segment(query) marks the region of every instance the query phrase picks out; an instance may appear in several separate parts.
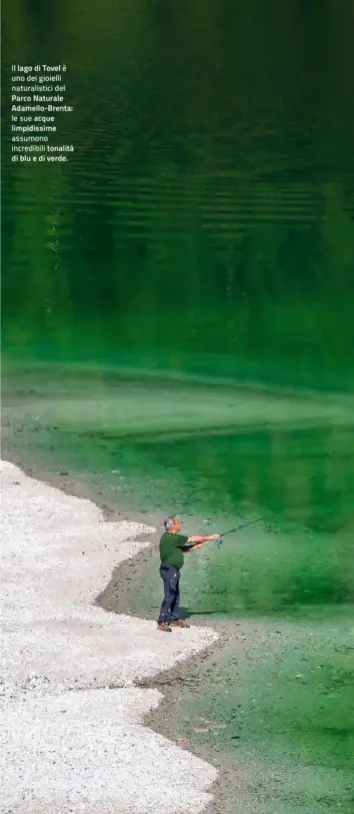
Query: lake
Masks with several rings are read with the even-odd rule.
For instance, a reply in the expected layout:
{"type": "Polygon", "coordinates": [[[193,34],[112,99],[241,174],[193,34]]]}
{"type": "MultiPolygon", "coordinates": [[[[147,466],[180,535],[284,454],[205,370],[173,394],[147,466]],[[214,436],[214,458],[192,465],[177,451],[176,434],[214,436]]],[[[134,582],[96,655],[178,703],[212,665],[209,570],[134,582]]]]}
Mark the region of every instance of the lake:
{"type": "MultiPolygon", "coordinates": [[[[254,525],[226,538],[220,550],[213,545],[184,567],[183,602],[189,617],[235,627],[242,622],[257,628],[242,660],[228,649],[203,680],[203,693],[182,696],[181,730],[189,732],[191,716],[216,718],[227,727],[205,733],[212,756],[216,749],[231,766],[257,766],[258,779],[269,774],[269,764],[279,765],[280,778],[267,790],[256,780],[240,804],[254,813],[352,814],[353,699],[354,361],[354,111],[352,100],[354,13],[350,2],[292,0],[264,5],[260,0],[163,3],[102,0],[98,6],[77,1],[19,3],[4,8],[3,71],[4,94],[2,219],[3,445],[5,454],[40,472],[73,480],[82,493],[125,511],[160,514],[176,509],[188,530],[226,530],[243,521],[259,519],[254,525]],[[59,143],[72,143],[75,151],[60,165],[11,161],[11,64],[61,64],[66,61],[67,102],[75,109],[58,120],[59,143]]],[[[153,559],[133,610],[154,618],[160,598],[153,559]]]]}

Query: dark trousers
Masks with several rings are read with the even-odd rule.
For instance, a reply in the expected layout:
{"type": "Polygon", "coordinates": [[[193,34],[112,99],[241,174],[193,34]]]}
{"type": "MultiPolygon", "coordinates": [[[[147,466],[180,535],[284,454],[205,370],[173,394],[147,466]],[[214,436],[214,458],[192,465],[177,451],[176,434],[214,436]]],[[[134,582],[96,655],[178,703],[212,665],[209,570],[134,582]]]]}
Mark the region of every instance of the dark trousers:
{"type": "Polygon", "coordinates": [[[179,569],[173,567],[169,567],[162,564],[160,568],[160,572],[164,585],[164,598],[161,605],[160,614],[158,619],[158,623],[166,622],[170,620],[173,621],[179,619],[179,609],[180,593],[179,586],[180,574],[179,569]]]}

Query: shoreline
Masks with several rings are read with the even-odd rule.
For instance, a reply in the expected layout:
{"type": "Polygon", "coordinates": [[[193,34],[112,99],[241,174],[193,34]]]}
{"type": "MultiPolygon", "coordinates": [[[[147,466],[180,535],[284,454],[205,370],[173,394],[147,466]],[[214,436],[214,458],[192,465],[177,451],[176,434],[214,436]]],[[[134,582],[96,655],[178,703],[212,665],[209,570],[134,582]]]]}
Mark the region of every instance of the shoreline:
{"type": "Polygon", "coordinates": [[[146,539],[155,529],[136,520],[123,519],[107,505],[99,507],[83,497],[73,497],[65,490],[47,484],[61,479],[25,473],[16,465],[3,459],[1,463],[4,542],[3,619],[4,637],[2,694],[9,719],[9,730],[6,743],[8,769],[3,788],[4,802],[21,814],[64,814],[68,811],[106,814],[120,810],[122,814],[171,811],[171,795],[173,791],[174,812],[200,814],[213,800],[211,789],[218,775],[214,767],[145,726],[145,719],[164,699],[156,688],[142,688],[138,682],[158,680],[159,674],[213,646],[219,635],[208,627],[197,626],[187,631],[176,631],[166,641],[156,630],[156,623],[125,615],[107,613],[94,602],[100,590],[109,580],[112,570],[150,547],[146,539]],[[62,750],[63,705],[73,713],[64,719],[71,754],[80,751],[80,771],[68,762],[68,753],[62,750]],[[27,747],[33,767],[32,775],[23,776],[23,750],[27,747]],[[115,731],[125,743],[130,739],[124,765],[117,774],[117,765],[124,764],[124,746],[116,742],[115,731]],[[169,790],[164,787],[166,751],[169,764],[169,790]],[[88,748],[80,730],[89,724],[91,728],[88,748]],[[104,743],[109,743],[113,751],[111,764],[105,748],[104,743]],[[105,752],[92,758],[92,741],[96,752],[105,752]],[[65,658],[73,664],[66,668],[65,658]],[[143,772],[141,765],[144,741],[143,772]],[[170,771],[171,760],[176,768],[170,771]]]}
{"type": "MultiPolygon", "coordinates": [[[[188,758],[187,764],[183,764],[184,781],[182,790],[188,803],[177,809],[176,794],[169,809],[178,814],[193,814],[203,810],[203,814],[248,814],[261,811],[266,798],[272,801],[272,811],[282,814],[285,800],[290,801],[293,811],[306,786],[306,800],[313,805],[314,814],[323,810],[317,807],[317,784],[324,784],[320,766],[310,779],[306,773],[306,764],[287,764],[285,755],[275,752],[275,760],[262,762],[267,732],[258,734],[263,749],[253,748],[252,741],[247,742],[247,732],[240,729],[247,702],[231,729],[232,741],[227,735],[232,719],[223,706],[222,697],[235,680],[241,689],[236,700],[243,704],[243,688],[247,687],[253,660],[249,648],[255,648],[254,670],[258,673],[258,664],[273,651],[285,665],[289,659],[289,644],[295,653],[300,650],[309,656],[315,630],[308,636],[301,619],[271,618],[241,619],[237,621],[217,618],[212,624],[220,634],[219,639],[180,660],[172,669],[165,665],[150,678],[144,678],[129,687],[118,689],[113,681],[108,684],[106,699],[131,692],[124,727],[131,727],[132,708],[139,706],[140,718],[136,727],[137,745],[142,741],[146,744],[143,760],[154,742],[146,741],[146,732],[152,732],[169,747],[174,743],[182,747],[172,760],[177,766],[181,752],[188,758]],[[215,777],[208,786],[209,799],[202,809],[187,807],[194,803],[186,789],[191,762],[199,758],[203,767],[214,767],[215,777]],[[194,733],[205,715],[226,722],[225,734],[216,732],[219,737],[194,733]],[[135,689],[150,693],[150,708],[144,707],[143,696],[139,699],[135,689]],[[295,643],[297,627],[300,639],[295,643]]],[[[155,583],[154,538],[150,533],[148,539],[153,543],[141,548],[133,558],[116,561],[100,583],[99,588],[91,598],[98,608],[114,612],[118,622],[121,614],[134,621],[143,616],[150,625],[155,624],[154,602],[137,602],[135,584],[151,587],[155,583]]],[[[45,473],[43,463],[38,471],[27,454],[27,472],[46,486],[49,481],[69,496],[73,493],[86,505],[88,496],[107,519],[107,528],[133,517],[140,525],[161,523],[161,513],[155,517],[149,512],[138,513],[122,506],[103,493],[103,500],[99,501],[101,482],[96,478],[77,477],[57,468],[56,473],[45,473]]],[[[54,810],[50,808],[31,808],[27,799],[25,808],[6,808],[2,814],[66,814],[67,809],[62,805],[54,810]]],[[[331,796],[335,787],[337,805],[345,792],[339,769],[328,775],[327,794],[331,796]]],[[[119,810],[120,814],[142,814],[165,810],[156,799],[151,809],[137,807],[136,802],[119,810]]],[[[325,630],[321,652],[333,641],[338,645],[337,621],[333,618],[328,638],[325,630]]],[[[102,797],[98,808],[87,805],[79,810],[88,814],[111,814],[110,803],[104,807],[102,797]]],[[[193,628],[213,630],[208,617],[193,617],[193,628]]],[[[107,722],[100,721],[100,726],[118,727],[114,705],[107,722]]],[[[289,675],[292,686],[298,682],[298,668],[295,664],[289,675]]],[[[37,691],[35,675],[32,686],[25,688],[33,700],[37,691]]],[[[84,705],[91,705],[92,693],[85,702],[83,689],[79,693],[84,705]]],[[[154,759],[153,774],[162,757],[159,753],[154,759]]],[[[343,648],[347,639],[346,627],[341,632],[343,648]]],[[[153,779],[166,787],[166,771],[164,777],[153,779]]],[[[111,813],[117,814],[116,796],[111,813]]],[[[146,541],[147,535],[139,533],[139,541],[146,541]]],[[[97,696],[103,688],[95,684],[97,696]]],[[[98,705],[105,706],[103,694],[98,705]]],[[[179,780],[176,776],[173,781],[179,789],[179,780]]],[[[190,636],[191,630],[178,632],[190,636]]],[[[116,765],[111,765],[110,772],[116,771],[116,765]]],[[[33,726],[29,715],[27,727],[33,726]]],[[[246,716],[253,710],[249,704],[246,716]]],[[[319,631],[316,623],[316,639],[319,631]]]]}

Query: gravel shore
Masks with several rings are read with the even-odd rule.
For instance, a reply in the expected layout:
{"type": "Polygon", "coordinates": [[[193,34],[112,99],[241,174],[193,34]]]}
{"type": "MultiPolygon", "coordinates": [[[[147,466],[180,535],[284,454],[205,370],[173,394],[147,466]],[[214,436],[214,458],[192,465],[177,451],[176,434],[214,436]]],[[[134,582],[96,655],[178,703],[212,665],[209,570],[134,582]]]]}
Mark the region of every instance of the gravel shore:
{"type": "Polygon", "coordinates": [[[136,685],[213,644],[219,636],[209,628],[198,627],[164,636],[156,630],[156,623],[124,615],[111,614],[94,604],[96,596],[109,581],[114,568],[150,545],[138,539],[156,530],[137,522],[105,522],[102,511],[91,502],[64,494],[55,488],[29,478],[14,465],[2,461],[2,589],[1,700],[3,723],[1,776],[2,814],[157,814],[200,814],[213,799],[209,791],[218,774],[213,767],[143,725],[145,715],[157,708],[163,696],[156,688],[143,689],[136,685]]]}

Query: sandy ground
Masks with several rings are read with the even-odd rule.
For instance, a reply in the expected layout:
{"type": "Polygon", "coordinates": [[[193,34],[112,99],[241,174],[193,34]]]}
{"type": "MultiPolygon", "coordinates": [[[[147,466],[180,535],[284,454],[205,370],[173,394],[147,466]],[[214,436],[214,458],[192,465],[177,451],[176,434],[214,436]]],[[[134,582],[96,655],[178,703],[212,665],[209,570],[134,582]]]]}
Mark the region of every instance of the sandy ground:
{"type": "Polygon", "coordinates": [[[134,556],[150,543],[137,540],[155,529],[137,523],[105,521],[101,510],[91,502],[63,494],[59,490],[27,477],[13,464],[1,462],[2,599],[1,700],[3,723],[1,772],[2,814],[77,814],[190,814],[203,811],[212,799],[209,790],[216,778],[216,769],[143,725],[144,716],[158,706],[163,697],[156,688],[144,689],[135,686],[138,681],[158,674],[215,642],[218,634],[208,628],[198,627],[164,636],[156,630],[156,623],[123,615],[111,614],[92,604],[118,564],[134,556]]]}

